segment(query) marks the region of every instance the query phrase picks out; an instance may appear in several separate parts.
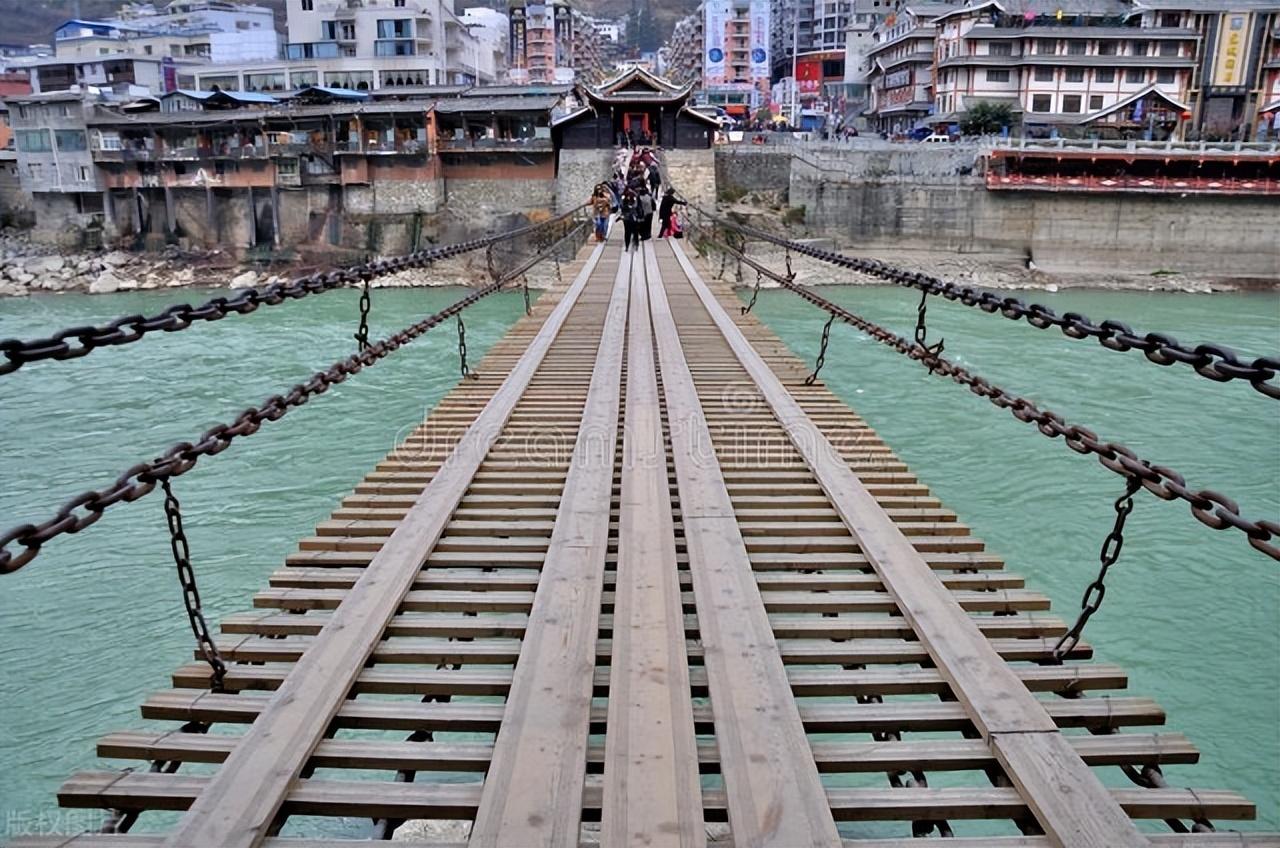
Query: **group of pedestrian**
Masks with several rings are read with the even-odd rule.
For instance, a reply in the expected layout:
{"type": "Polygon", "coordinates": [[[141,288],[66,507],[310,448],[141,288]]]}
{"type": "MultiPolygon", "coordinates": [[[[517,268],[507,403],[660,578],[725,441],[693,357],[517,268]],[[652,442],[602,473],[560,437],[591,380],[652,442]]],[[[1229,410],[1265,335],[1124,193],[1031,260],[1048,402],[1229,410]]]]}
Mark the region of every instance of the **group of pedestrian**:
{"type": "Polygon", "coordinates": [[[590,200],[595,224],[595,237],[598,242],[606,240],[611,214],[617,213],[624,227],[624,250],[630,250],[651,237],[655,212],[659,218],[660,238],[683,237],[675,209],[686,204],[677,198],[673,188],[667,187],[660,201],[656,201],[663,183],[654,152],[649,148],[640,148],[633,151],[620,151],[618,165],[625,164],[625,177],[621,166],[616,169],[612,179],[596,184],[590,200]]]}

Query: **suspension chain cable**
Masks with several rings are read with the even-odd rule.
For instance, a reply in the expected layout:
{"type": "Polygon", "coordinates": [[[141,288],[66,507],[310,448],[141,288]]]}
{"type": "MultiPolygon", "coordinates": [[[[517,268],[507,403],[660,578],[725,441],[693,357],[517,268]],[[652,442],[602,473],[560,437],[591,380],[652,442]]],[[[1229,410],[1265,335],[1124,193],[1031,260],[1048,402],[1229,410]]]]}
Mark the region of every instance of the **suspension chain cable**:
{"type": "Polygon", "coordinates": [[[464,378],[469,378],[478,379],[478,375],[471,371],[468,364],[467,357],[467,349],[465,325],[461,313],[459,313],[456,318],[458,341],[458,351],[461,376],[464,378]]]}
{"type": "Polygon", "coordinates": [[[202,609],[201,600],[194,571],[190,561],[189,543],[184,531],[181,506],[172,489],[171,480],[167,478],[159,481],[165,497],[163,505],[170,537],[170,545],[183,595],[183,600],[192,631],[196,639],[199,651],[211,669],[210,689],[214,692],[223,692],[227,667],[211,634],[202,609]]]}
{"type": "Polygon", "coordinates": [[[1229,347],[1212,343],[1184,345],[1168,334],[1153,332],[1140,334],[1125,322],[1110,319],[1095,323],[1083,314],[1068,312],[1061,315],[1051,308],[971,286],[963,286],[921,273],[905,270],[876,260],[848,256],[784,238],[762,230],[715,216],[689,201],[690,206],[718,226],[784,247],[789,277],[791,251],[832,264],[944,297],[948,300],[1017,321],[1022,320],[1039,329],[1058,327],[1063,334],[1075,339],[1095,338],[1103,347],[1117,351],[1139,350],[1153,363],[1167,366],[1176,362],[1189,365],[1198,375],[1217,382],[1246,381],[1258,392],[1273,399],[1280,399],[1280,357],[1267,356],[1251,359],[1243,358],[1229,347]]]}
{"type": "Polygon", "coordinates": [[[1061,665],[1065,658],[1073,652],[1080,640],[1084,628],[1090,618],[1100,608],[1106,593],[1105,579],[1109,569],[1119,558],[1124,542],[1123,532],[1126,520],[1134,507],[1133,497],[1142,485],[1141,479],[1131,475],[1127,480],[1125,491],[1114,503],[1115,518],[1113,526],[1103,543],[1100,553],[1100,568],[1097,576],[1087,588],[1081,601],[1081,611],[1075,623],[1059,640],[1052,650],[1048,662],[1061,665]]]}
{"type": "Polygon", "coordinates": [[[272,306],[408,269],[425,267],[439,260],[460,255],[532,234],[536,235],[551,227],[568,223],[586,208],[585,204],[546,221],[483,237],[390,258],[376,260],[342,269],[321,271],[263,288],[248,288],[231,297],[217,296],[197,306],[178,304],[150,317],[137,314],[120,317],[102,325],[70,327],[45,338],[0,340],[0,375],[12,373],[28,363],[49,359],[66,360],[82,357],[101,347],[129,344],[154,331],[174,332],[186,329],[197,322],[215,321],[231,315],[245,315],[263,306],[272,306]]]}
{"type": "Polygon", "coordinates": [[[521,274],[522,286],[522,290],[525,315],[531,315],[532,313],[530,293],[527,274],[521,274]]]}
{"type": "MultiPolygon", "coordinates": [[[[1251,547],[1280,562],[1280,522],[1269,519],[1249,519],[1243,516],[1235,500],[1217,491],[1206,489],[1194,490],[1178,471],[1140,457],[1125,445],[1103,439],[1094,431],[1082,425],[1067,422],[1061,414],[1041,407],[1028,398],[1013,393],[939,355],[931,373],[948,378],[1000,408],[1007,409],[1017,420],[1033,425],[1048,438],[1063,437],[1066,446],[1077,453],[1095,456],[1106,469],[1127,478],[1139,478],[1142,488],[1163,500],[1181,500],[1189,505],[1191,513],[1201,524],[1217,530],[1233,528],[1245,534],[1251,547]]],[[[873,339],[926,366],[925,354],[919,346],[877,324],[851,312],[781,274],[765,269],[763,273],[803,299],[866,333],[873,339]]]]}

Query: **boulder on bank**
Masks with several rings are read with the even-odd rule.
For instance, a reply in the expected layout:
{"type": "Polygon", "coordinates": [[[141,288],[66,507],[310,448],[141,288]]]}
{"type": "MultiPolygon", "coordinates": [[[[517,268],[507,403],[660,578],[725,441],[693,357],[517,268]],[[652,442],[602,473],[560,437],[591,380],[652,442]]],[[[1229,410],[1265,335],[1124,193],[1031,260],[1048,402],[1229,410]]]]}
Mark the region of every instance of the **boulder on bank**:
{"type": "Polygon", "coordinates": [[[258,275],[256,271],[250,270],[233,277],[229,284],[230,288],[235,289],[251,288],[258,283],[258,275]]]}
{"type": "MultiPolygon", "coordinates": [[[[109,270],[105,270],[89,285],[89,292],[92,294],[105,294],[114,293],[120,290],[124,281],[109,270]]],[[[136,288],[136,282],[130,281],[132,284],[131,288],[136,288]]]]}

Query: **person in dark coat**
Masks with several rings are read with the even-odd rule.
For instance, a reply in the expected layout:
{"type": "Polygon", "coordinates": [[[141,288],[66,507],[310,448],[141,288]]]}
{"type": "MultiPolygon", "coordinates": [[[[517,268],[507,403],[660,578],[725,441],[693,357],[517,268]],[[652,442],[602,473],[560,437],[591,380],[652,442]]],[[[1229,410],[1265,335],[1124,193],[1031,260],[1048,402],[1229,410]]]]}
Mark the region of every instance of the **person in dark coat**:
{"type": "Polygon", "coordinates": [[[688,205],[685,201],[676,198],[674,189],[668,188],[663,195],[659,208],[658,215],[661,227],[660,238],[670,237],[675,232],[675,207],[688,205]]]}
{"type": "Polygon", "coordinates": [[[649,240],[652,233],[652,227],[655,210],[654,198],[646,189],[642,189],[638,196],[638,200],[642,215],[639,225],[638,235],[640,240],[649,240]]]}
{"type": "Polygon", "coordinates": [[[658,197],[659,190],[661,183],[661,177],[656,163],[650,165],[648,171],[648,178],[649,190],[653,197],[658,197]]]}
{"type": "Polygon", "coordinates": [[[636,193],[628,189],[623,196],[620,213],[624,228],[624,252],[639,244],[639,226],[642,214],[636,193]]]}

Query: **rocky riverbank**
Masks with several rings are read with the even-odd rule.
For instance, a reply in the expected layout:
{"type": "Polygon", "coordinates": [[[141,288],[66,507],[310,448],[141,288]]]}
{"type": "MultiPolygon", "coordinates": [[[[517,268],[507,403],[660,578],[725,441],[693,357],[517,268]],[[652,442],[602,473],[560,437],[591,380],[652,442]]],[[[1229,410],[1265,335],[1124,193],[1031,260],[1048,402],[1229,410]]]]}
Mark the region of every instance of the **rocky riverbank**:
{"type": "MultiPolygon", "coordinates": [[[[48,246],[32,242],[23,231],[0,230],[0,297],[69,293],[105,294],[143,290],[189,287],[238,289],[269,286],[317,270],[312,266],[249,267],[238,263],[222,251],[184,252],[172,247],[158,253],[135,253],[118,250],[77,253],[53,253],[48,246]]],[[[428,268],[404,271],[377,278],[372,283],[374,288],[453,286],[475,286],[489,281],[484,252],[478,252],[435,263],[428,268]]],[[[528,272],[530,288],[547,288],[559,277],[554,263],[545,262],[528,272]]]]}

